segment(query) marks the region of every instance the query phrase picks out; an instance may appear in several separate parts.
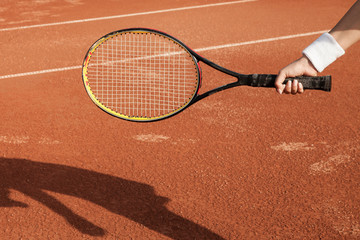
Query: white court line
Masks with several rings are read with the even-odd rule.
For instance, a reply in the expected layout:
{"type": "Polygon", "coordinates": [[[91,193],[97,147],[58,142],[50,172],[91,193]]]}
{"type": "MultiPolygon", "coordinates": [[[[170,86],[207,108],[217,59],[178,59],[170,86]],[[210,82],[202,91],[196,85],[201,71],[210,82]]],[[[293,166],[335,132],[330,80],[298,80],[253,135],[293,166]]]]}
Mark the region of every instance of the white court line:
{"type": "MultiPolygon", "coordinates": [[[[324,30],[320,31],[312,32],[290,35],[270,38],[244,42],[229,44],[214,46],[202,48],[195,49],[195,52],[202,52],[206,51],[222,49],[254,44],[269,42],[281,40],[290,39],[308,36],[317,35],[328,31],[330,30],[324,30]]],[[[66,71],[71,70],[80,69],[82,68],[81,64],[80,66],[75,66],[59,68],[43,70],[23,73],[13,74],[0,76],[0,79],[6,79],[11,78],[28,76],[33,75],[37,75],[47,73],[66,71]]]]}
{"type": "Polygon", "coordinates": [[[277,37],[264,39],[251,41],[244,42],[238,43],[228,44],[216,46],[209,47],[196,49],[195,51],[198,52],[204,51],[215,50],[225,48],[238,47],[238,46],[255,44],[260,43],[276,41],[281,40],[290,39],[295,38],[308,36],[320,34],[330,31],[328,30],[323,30],[321,31],[311,32],[284,36],[277,37]]]}
{"type": "Polygon", "coordinates": [[[8,75],[0,76],[0,79],[4,79],[11,78],[21,77],[33,75],[37,75],[47,73],[58,72],[72,70],[76,69],[80,69],[83,67],[81,66],[70,66],[72,67],[67,67],[51,69],[43,70],[36,71],[23,73],[13,74],[8,75]]]}
{"type": "Polygon", "coordinates": [[[81,23],[95,21],[99,21],[113,19],[121,18],[138,16],[145,15],[155,14],[171,12],[189,10],[203,8],[212,7],[242,3],[258,1],[256,0],[237,0],[239,1],[235,1],[218,3],[202,5],[193,6],[177,8],[160,10],[146,12],[127,14],[111,16],[94,18],[85,19],[52,23],[33,25],[16,27],[0,29],[0,32],[28,29],[33,28],[37,28],[53,26],[69,24],[81,23]]]}

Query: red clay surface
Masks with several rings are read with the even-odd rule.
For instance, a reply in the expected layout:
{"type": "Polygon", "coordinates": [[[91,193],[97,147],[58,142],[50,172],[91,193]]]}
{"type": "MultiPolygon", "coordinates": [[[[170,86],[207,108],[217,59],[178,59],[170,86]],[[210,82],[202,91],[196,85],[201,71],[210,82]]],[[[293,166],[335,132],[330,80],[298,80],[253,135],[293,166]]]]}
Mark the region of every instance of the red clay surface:
{"type": "MultiPolygon", "coordinates": [[[[277,95],[274,89],[260,89],[248,87],[236,87],[204,98],[176,116],[155,123],[134,123],[111,117],[93,105],[83,88],[80,69],[28,76],[0,79],[0,239],[360,239],[360,98],[359,63],[360,49],[358,43],[322,74],[331,74],[333,78],[333,92],[309,91],[299,96],[277,95]]],[[[341,0],[313,1],[258,0],[253,2],[72,24],[6,31],[0,31],[1,76],[19,73],[81,65],[86,51],[95,40],[108,32],[129,27],[147,27],[159,29],[175,36],[194,49],[330,29],[354,2],[341,0]]],[[[0,29],[91,18],[152,11],[213,3],[223,1],[172,1],[168,0],[140,1],[49,0],[41,1],[2,0],[0,4],[0,29]]],[[[242,73],[274,73],[298,57],[302,49],[319,36],[302,37],[201,52],[203,56],[221,65],[242,73]]],[[[202,93],[234,80],[204,65],[202,93]]]]}

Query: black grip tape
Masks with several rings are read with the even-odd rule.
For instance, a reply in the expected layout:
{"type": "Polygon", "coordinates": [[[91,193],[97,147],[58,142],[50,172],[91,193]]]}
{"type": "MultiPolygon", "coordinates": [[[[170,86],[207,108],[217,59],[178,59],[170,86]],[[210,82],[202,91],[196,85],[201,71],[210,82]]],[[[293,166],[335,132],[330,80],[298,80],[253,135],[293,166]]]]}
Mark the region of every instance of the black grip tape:
{"type": "MultiPolygon", "coordinates": [[[[298,80],[303,85],[304,89],[313,89],[318,90],[331,91],[331,76],[329,75],[327,76],[318,76],[314,77],[306,76],[301,76],[289,78],[286,78],[283,84],[285,84],[289,81],[298,80]]],[[[267,74],[251,74],[253,75],[248,75],[248,83],[247,85],[254,87],[275,87],[275,82],[277,75],[267,74]]]]}

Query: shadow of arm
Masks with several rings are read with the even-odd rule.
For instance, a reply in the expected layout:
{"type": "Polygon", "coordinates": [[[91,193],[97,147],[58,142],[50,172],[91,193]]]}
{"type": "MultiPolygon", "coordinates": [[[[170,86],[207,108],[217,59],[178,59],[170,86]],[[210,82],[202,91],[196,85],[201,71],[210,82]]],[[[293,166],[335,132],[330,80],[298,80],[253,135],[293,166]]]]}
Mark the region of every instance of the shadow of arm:
{"type": "Polygon", "coordinates": [[[76,214],[70,209],[62,203],[55,198],[48,194],[40,190],[35,188],[31,188],[27,187],[28,188],[19,190],[31,198],[43,204],[50,209],[60,215],[64,217],[70,225],[77,229],[82,233],[94,236],[101,236],[105,235],[105,231],[101,228],[97,226],[80,216],[76,214]]]}

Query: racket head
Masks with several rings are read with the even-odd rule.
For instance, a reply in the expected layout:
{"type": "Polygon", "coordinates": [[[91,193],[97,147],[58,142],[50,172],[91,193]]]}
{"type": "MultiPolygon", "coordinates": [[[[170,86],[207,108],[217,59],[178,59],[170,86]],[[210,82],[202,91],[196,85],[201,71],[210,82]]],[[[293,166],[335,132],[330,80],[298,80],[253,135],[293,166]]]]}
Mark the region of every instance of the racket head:
{"type": "Polygon", "coordinates": [[[201,72],[198,62],[191,49],[177,39],[165,33],[156,30],[144,28],[131,28],[112,32],[100,38],[89,48],[84,59],[82,71],[83,83],[90,98],[100,109],[118,118],[133,121],[155,121],[169,117],[185,109],[195,98],[199,90],[201,79],[201,72]]]}

